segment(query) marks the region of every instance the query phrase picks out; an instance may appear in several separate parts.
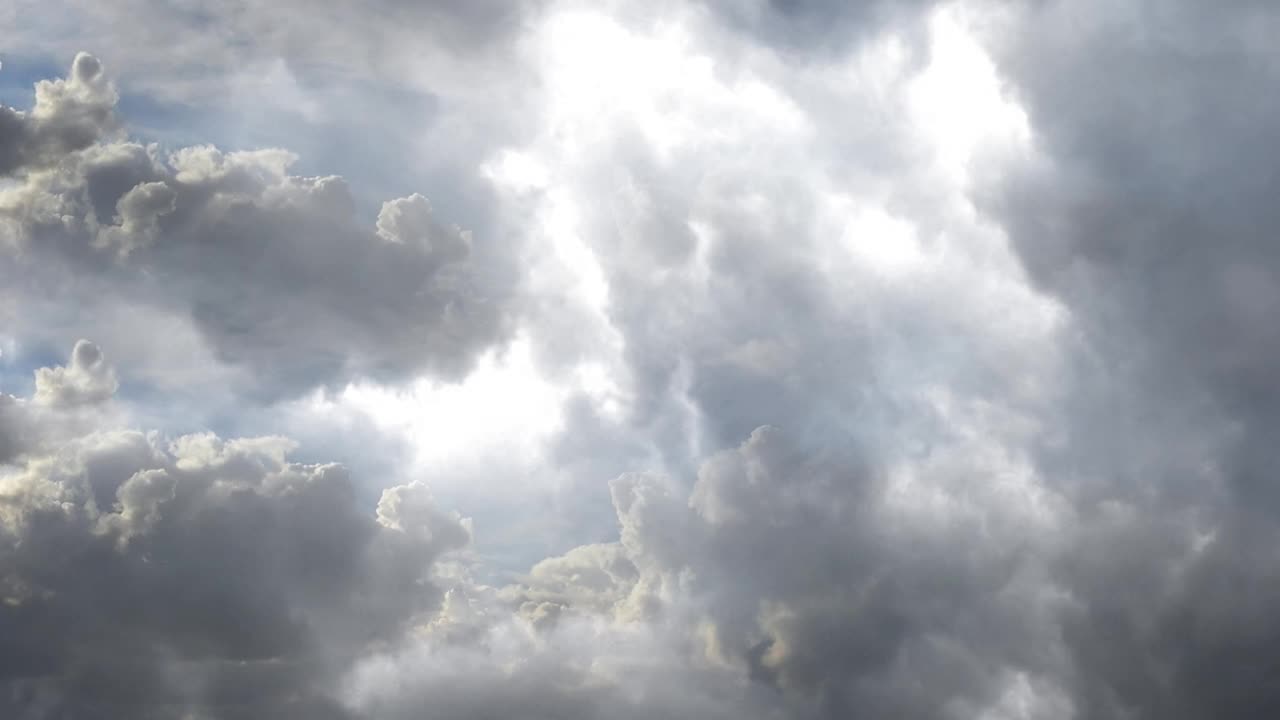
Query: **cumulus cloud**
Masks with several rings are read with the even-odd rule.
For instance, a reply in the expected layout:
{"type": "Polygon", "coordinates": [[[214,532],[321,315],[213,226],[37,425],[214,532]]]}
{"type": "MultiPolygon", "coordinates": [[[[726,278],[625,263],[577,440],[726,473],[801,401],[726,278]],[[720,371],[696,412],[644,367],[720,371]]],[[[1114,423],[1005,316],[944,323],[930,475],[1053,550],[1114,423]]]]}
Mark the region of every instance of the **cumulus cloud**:
{"type": "MultiPolygon", "coordinates": [[[[0,191],[0,219],[9,243],[6,264],[15,284],[26,280],[28,291],[15,301],[32,303],[43,287],[86,284],[109,294],[96,302],[108,305],[126,300],[178,312],[193,324],[221,362],[246,370],[245,392],[272,399],[362,377],[394,380],[428,372],[455,379],[466,373],[479,352],[505,340],[512,257],[505,257],[486,244],[479,250],[469,233],[440,220],[420,194],[384,203],[374,228],[359,223],[355,200],[342,178],[291,176],[295,156],[283,150],[224,152],[210,146],[184,147],[169,153],[128,141],[99,142],[88,132],[60,142],[44,139],[53,129],[17,135],[13,141],[21,157],[40,155],[43,165],[11,167],[19,183],[0,191]]],[[[81,54],[68,80],[41,84],[33,116],[58,128],[79,126],[86,97],[102,102],[101,114],[110,118],[115,95],[106,90],[98,61],[81,54]]]]}
{"type": "MultiPolygon", "coordinates": [[[[340,717],[344,715],[326,684],[371,645],[395,639],[416,616],[436,610],[442,594],[432,577],[435,559],[468,543],[470,532],[465,520],[436,508],[423,485],[387,489],[376,513],[360,509],[347,471],[338,465],[303,465],[286,460],[295,444],[280,437],[224,439],[208,433],[173,438],[130,430],[95,430],[28,451],[0,473],[0,636],[0,708],[13,717],[340,717]]],[[[42,371],[42,377],[61,377],[104,362],[94,345],[78,343],[69,367],[42,371]]]]}
{"type": "MultiPolygon", "coordinates": [[[[132,0],[108,7],[78,0],[56,7],[32,0],[18,0],[0,19],[11,52],[74,52],[87,45],[109,46],[116,61],[126,67],[134,81],[163,96],[188,100],[232,93],[256,82],[269,90],[269,79],[251,76],[283,66],[296,71],[315,69],[336,76],[367,78],[371,71],[405,73],[405,54],[415,54],[420,58],[488,61],[514,39],[545,3],[541,0],[502,2],[495,0],[453,0],[425,5],[394,0],[379,0],[366,9],[328,0],[312,15],[299,12],[305,6],[288,3],[259,6],[224,0],[211,3],[195,24],[188,8],[161,6],[142,0],[132,0]],[[408,39],[430,40],[410,49],[408,39]],[[146,14],[147,23],[126,21],[146,14]]],[[[466,77],[418,78],[442,85],[466,82],[466,77]]]]}
{"type": "Polygon", "coordinates": [[[357,667],[344,686],[354,711],[373,717],[397,720],[422,717],[424,711],[445,718],[524,717],[533,719],[646,718],[659,715],[718,719],[788,717],[768,689],[746,686],[715,668],[689,668],[679,647],[644,629],[630,629],[584,623],[560,625],[552,634],[535,634],[525,625],[499,625],[487,632],[481,644],[436,650],[419,644],[395,654],[371,657],[357,667]]]}
{"type": "Polygon", "coordinates": [[[110,402],[118,387],[115,370],[95,343],[81,339],[72,348],[70,360],[65,366],[42,367],[34,371],[34,394],[27,398],[0,393],[0,464],[45,452],[50,448],[99,427],[114,426],[119,417],[110,402]]]}
{"type": "Polygon", "coordinates": [[[66,78],[40,81],[35,85],[35,103],[33,109],[25,112],[0,105],[0,175],[10,174],[24,167],[54,164],[67,154],[90,146],[113,128],[113,110],[118,96],[112,84],[107,80],[100,62],[87,53],[78,53],[66,78]]]}
{"type": "Polygon", "coordinates": [[[19,404],[17,399],[12,396],[6,394],[0,396],[0,462],[6,462],[18,453],[22,445],[20,438],[24,428],[22,418],[18,410],[19,404]]]}
{"type": "MultiPolygon", "coordinates": [[[[518,707],[533,717],[643,717],[658,713],[702,717],[843,717],[858,712],[925,718],[994,715],[1019,702],[1030,717],[1055,717],[1064,709],[1054,620],[1062,605],[1044,595],[1050,582],[1039,559],[1053,550],[1058,532],[1054,525],[1029,523],[1019,516],[1029,510],[1003,488],[972,488],[968,505],[922,516],[897,479],[876,475],[853,452],[814,456],[776,428],[762,427],[737,448],[707,458],[688,491],[674,478],[653,474],[625,474],[611,484],[621,537],[614,543],[584,546],[537,564],[521,581],[493,592],[479,587],[455,595],[424,634],[360,662],[346,679],[350,706],[378,717],[409,717],[428,701],[445,717],[504,715],[518,707]]],[[[958,459],[959,452],[917,480],[930,485],[958,459]]]]}
{"type": "Polygon", "coordinates": [[[119,387],[114,370],[106,361],[100,348],[92,342],[82,339],[75,344],[68,365],[36,370],[34,402],[52,406],[69,406],[98,403],[111,397],[119,387]]]}

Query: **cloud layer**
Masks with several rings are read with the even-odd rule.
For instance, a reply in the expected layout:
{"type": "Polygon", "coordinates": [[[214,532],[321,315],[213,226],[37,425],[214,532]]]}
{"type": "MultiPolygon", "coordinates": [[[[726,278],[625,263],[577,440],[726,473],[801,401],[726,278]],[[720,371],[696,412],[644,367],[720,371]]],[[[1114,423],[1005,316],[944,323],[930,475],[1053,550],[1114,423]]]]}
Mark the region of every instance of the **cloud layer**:
{"type": "MultiPolygon", "coordinates": [[[[1271,239],[1275,12],[1266,3],[972,2],[528,3],[516,9],[444,3],[425,11],[389,2],[293,28],[265,8],[212,9],[204,22],[158,10],[155,27],[205,26],[206,58],[182,54],[172,70],[135,46],[133,30],[102,31],[103,57],[120,56],[152,98],[211,105],[198,91],[242,46],[248,64],[284,62],[303,89],[316,66],[340,68],[357,95],[386,82],[432,106],[429,118],[376,117],[387,132],[366,141],[431,169],[422,192],[370,204],[337,176],[303,177],[290,150],[150,145],[131,138],[126,93],[93,55],[77,54],[65,78],[37,83],[29,110],[0,109],[0,306],[9,394],[0,395],[0,711],[18,718],[889,718],[1021,720],[1274,716],[1280,569],[1271,551],[1280,535],[1275,489],[1277,260],[1271,239]],[[274,435],[239,437],[237,422],[292,413],[319,427],[332,409],[368,414],[372,427],[416,451],[364,462],[385,478],[295,456],[380,454],[382,446],[332,428],[312,447],[274,435]]],[[[417,181],[412,171],[380,166],[368,174],[417,181]]]]}

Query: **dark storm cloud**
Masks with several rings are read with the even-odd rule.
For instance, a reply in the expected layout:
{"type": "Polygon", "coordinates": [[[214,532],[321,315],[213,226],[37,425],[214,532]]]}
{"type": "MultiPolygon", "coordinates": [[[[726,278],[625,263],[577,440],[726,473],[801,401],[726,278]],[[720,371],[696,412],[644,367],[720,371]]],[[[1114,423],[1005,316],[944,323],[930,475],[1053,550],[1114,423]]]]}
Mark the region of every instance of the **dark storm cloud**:
{"type": "MultiPolygon", "coordinates": [[[[470,524],[437,508],[425,487],[416,483],[386,490],[373,514],[358,509],[346,471],[339,466],[290,463],[291,442],[277,437],[222,439],[208,433],[166,440],[157,434],[100,428],[26,450],[0,473],[0,712],[22,718],[388,718],[436,717],[639,718],[660,714],[705,718],[782,717],[775,693],[766,686],[744,687],[735,674],[704,664],[689,666],[688,640],[646,627],[582,622],[582,615],[534,628],[505,610],[511,601],[475,604],[492,590],[461,581],[444,596],[434,569],[439,557],[468,543],[470,524]]],[[[535,593],[537,602],[605,614],[639,576],[619,546],[586,547],[542,563],[531,573],[541,588],[503,590],[507,596],[535,593]]],[[[72,364],[109,367],[89,343],[80,343],[72,364]]],[[[42,406],[50,412],[75,413],[81,405],[42,406]]],[[[637,528],[638,509],[624,527],[628,538],[637,528]]]]}
{"type": "MultiPolygon", "coordinates": [[[[327,684],[373,643],[395,639],[418,613],[435,610],[441,597],[432,579],[432,565],[441,554],[464,546],[471,536],[465,520],[436,509],[425,486],[414,484],[385,490],[375,514],[359,510],[347,472],[338,465],[302,465],[286,461],[293,443],[274,437],[224,440],[210,434],[183,436],[167,442],[155,434],[104,429],[24,453],[0,477],[0,707],[7,717],[66,718],[212,717],[216,718],[345,717],[327,684]]],[[[58,376],[104,362],[79,343],[70,368],[45,369],[44,374],[58,376]]]]}
{"type": "MultiPolygon", "coordinates": [[[[508,250],[439,220],[428,201],[419,195],[384,202],[374,227],[363,227],[347,184],[338,177],[298,177],[288,173],[294,156],[277,150],[225,153],[208,146],[184,148],[163,156],[154,148],[126,142],[51,142],[40,132],[18,140],[21,158],[38,154],[43,163],[17,169],[19,184],[2,191],[0,213],[11,244],[5,264],[18,288],[27,277],[27,295],[33,299],[57,285],[94,287],[107,294],[96,302],[109,305],[119,298],[186,314],[222,363],[246,368],[250,394],[271,399],[361,377],[396,379],[427,371],[455,379],[468,371],[478,353],[505,338],[513,266],[508,250]]],[[[43,101],[31,114],[52,127],[77,126],[82,103],[43,101]]],[[[65,85],[74,89],[93,81],[96,97],[114,98],[95,61],[83,54],[65,85]]]]}
{"type": "Polygon", "coordinates": [[[1280,165],[1280,56],[1273,41],[1280,24],[1274,4],[1261,2],[1045,2],[1019,9],[989,37],[1002,73],[1029,113],[1043,157],[993,190],[988,200],[1034,278],[1069,304],[1097,354],[1077,369],[1072,402],[1062,407],[1060,441],[1041,450],[1041,466],[1080,499],[1094,536],[1068,551],[1059,568],[1078,605],[1063,624],[1074,657],[1076,710],[1082,718],[1268,717],[1280,711],[1280,695],[1268,675],[1276,667],[1280,585],[1270,548],[1277,533],[1276,438],[1280,428],[1280,257],[1277,170],[1280,165]]]}

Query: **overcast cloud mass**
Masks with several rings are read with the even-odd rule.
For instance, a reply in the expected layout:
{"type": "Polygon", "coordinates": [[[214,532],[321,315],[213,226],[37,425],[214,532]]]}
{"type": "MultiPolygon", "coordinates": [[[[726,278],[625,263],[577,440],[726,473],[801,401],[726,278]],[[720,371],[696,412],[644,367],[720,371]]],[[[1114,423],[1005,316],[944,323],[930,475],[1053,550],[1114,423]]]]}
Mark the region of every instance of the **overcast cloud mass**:
{"type": "Polygon", "coordinates": [[[642,719],[1183,720],[1280,718],[1280,240],[1280,8],[1259,0],[856,0],[426,2],[16,2],[0,9],[0,717],[33,720],[332,718],[336,720],[642,719]]]}

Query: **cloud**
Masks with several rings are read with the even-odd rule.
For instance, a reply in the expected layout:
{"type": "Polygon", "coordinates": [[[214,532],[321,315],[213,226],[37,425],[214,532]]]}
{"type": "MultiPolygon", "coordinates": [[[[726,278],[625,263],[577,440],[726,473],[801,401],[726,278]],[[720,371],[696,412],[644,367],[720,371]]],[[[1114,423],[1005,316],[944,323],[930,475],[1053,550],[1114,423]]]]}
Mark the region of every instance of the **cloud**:
{"type": "Polygon", "coordinates": [[[34,373],[34,393],[29,399],[0,393],[0,465],[43,453],[53,446],[89,432],[94,428],[112,426],[119,420],[110,402],[118,387],[114,367],[106,361],[101,349],[94,343],[83,339],[76,342],[67,365],[37,368],[34,373]]]}
{"type": "Polygon", "coordinates": [[[70,363],[66,366],[39,369],[36,373],[34,402],[56,407],[99,403],[111,397],[119,387],[114,371],[106,362],[100,348],[89,340],[79,340],[73,348],[70,363]]]}
{"type": "MultiPolygon", "coordinates": [[[[751,0],[744,2],[709,0],[706,5],[731,28],[747,34],[751,39],[784,52],[802,61],[839,56],[889,25],[901,31],[922,20],[936,3],[929,0],[854,0],[847,2],[833,2],[825,0],[751,0]]],[[[915,40],[924,40],[920,34],[915,40]]]]}
{"type": "MultiPolygon", "coordinates": [[[[939,139],[927,94],[943,87],[903,48],[902,27],[875,28],[847,54],[821,52],[792,62],[750,46],[734,29],[706,43],[677,22],[649,29],[590,12],[569,12],[548,22],[546,58],[557,70],[544,109],[550,130],[493,168],[512,194],[536,206],[565,263],[608,290],[563,293],[583,318],[568,341],[546,351],[551,363],[596,359],[619,381],[619,410],[599,406],[568,417],[562,452],[586,446],[624,448],[646,472],[627,473],[610,484],[621,540],[589,545],[539,564],[503,595],[539,628],[600,616],[650,629],[687,668],[715,667],[713,676],[766,696],[757,709],[790,717],[1051,717],[1070,711],[1070,661],[1057,633],[1066,593],[1050,568],[1075,529],[1075,508],[1028,457],[1058,397],[1062,356],[1076,352],[1070,316],[1029,284],[999,229],[972,213],[964,169],[1019,154],[1023,136],[1008,112],[939,139]],[[626,444],[656,449],[657,459],[626,444]]],[[[558,340],[556,319],[534,314],[534,324],[558,340]]]]}
{"type": "MultiPolygon", "coordinates": [[[[615,410],[601,402],[570,414],[558,451],[565,457],[605,447],[649,471],[624,474],[610,484],[620,540],[587,545],[540,563],[499,596],[547,638],[509,655],[483,652],[484,661],[517,669],[499,676],[518,687],[526,658],[583,622],[641,635],[706,688],[740,687],[714,707],[697,704],[696,693],[645,696],[650,703],[678,699],[711,716],[744,700],[767,717],[1018,717],[1053,717],[1072,705],[1065,689],[1069,664],[1057,634],[1062,592],[1049,567],[1074,528],[1074,509],[1026,457],[1058,392],[1059,352],[1071,352],[1070,317],[1028,285],[999,231],[974,217],[950,156],[940,152],[909,91],[924,70],[902,53],[892,28],[840,59],[781,64],[773,53],[714,56],[679,25],[638,28],[597,13],[566,11],[532,45],[556,70],[544,111],[549,131],[494,165],[496,180],[533,210],[552,257],[537,272],[600,280],[556,287],[550,315],[530,314],[548,365],[597,361],[618,381],[615,410]],[[564,305],[580,321],[559,335],[564,305]]],[[[433,679],[449,655],[428,642],[371,666],[357,696],[379,710],[439,691],[433,679]]],[[[566,660],[593,668],[612,662],[607,640],[566,660]]],[[[555,674],[541,682],[540,694],[581,686],[581,676],[555,674]]],[[[638,680],[603,684],[621,695],[647,687],[638,680]]],[[[569,714],[604,714],[580,695],[569,714]]],[[[959,142],[962,163],[987,159],[959,142]]],[[[600,491],[598,477],[574,485],[584,494],[600,491]]],[[[460,704],[458,714],[486,706],[487,697],[460,704]]],[[[995,139],[1015,147],[1020,137],[1011,131],[995,139]]]]}
{"type": "Polygon", "coordinates": [[[18,410],[19,406],[17,399],[9,395],[0,395],[0,463],[8,461],[18,453],[22,447],[21,435],[23,431],[23,420],[18,410]]]}
{"type": "MultiPolygon", "coordinates": [[[[360,510],[348,472],[338,465],[304,465],[287,461],[294,443],[279,437],[224,439],[208,433],[173,438],[130,430],[95,430],[27,451],[0,472],[0,636],[0,708],[13,717],[281,717],[344,717],[327,683],[372,644],[396,638],[418,614],[434,612],[442,595],[432,576],[435,559],[468,543],[469,525],[458,516],[438,510],[422,484],[387,489],[376,514],[360,510]]],[[[42,369],[41,378],[64,378],[105,362],[91,343],[77,343],[69,368],[42,369]]],[[[38,398],[31,402],[70,413],[71,404],[49,405],[38,398]]]]}
{"type": "MultiPolygon", "coordinates": [[[[817,457],[775,428],[763,427],[736,448],[707,458],[687,492],[671,477],[633,472],[611,483],[621,540],[581,547],[539,563],[517,583],[500,589],[454,589],[441,614],[418,636],[359,662],[345,680],[349,706],[376,717],[409,717],[427,702],[440,717],[482,717],[513,712],[516,707],[533,717],[643,717],[658,713],[700,717],[844,717],[861,711],[923,718],[979,715],[1018,702],[1034,717],[1053,717],[1062,707],[1055,620],[1062,605],[1045,599],[1048,582],[1041,560],[1053,550],[1061,532],[1052,524],[1026,523],[1027,506],[1006,489],[972,484],[940,515],[924,514],[917,498],[905,498],[899,479],[878,474],[853,453],[831,450],[817,457]]],[[[955,469],[959,451],[920,473],[917,484],[939,489],[990,468],[955,469]]]]}
{"type": "MultiPolygon", "coordinates": [[[[445,100],[427,135],[459,140],[423,162],[469,163],[458,184],[486,177],[484,233],[451,226],[454,203],[413,193],[364,210],[341,178],[299,176],[291,152],[192,146],[169,152],[114,136],[113,92],[88,55],[3,127],[4,299],[17,299],[18,334],[81,337],[38,297],[81,300],[93,319],[146,307],[161,338],[111,331],[99,341],[159,362],[168,343],[217,358],[185,369],[185,385],[274,400],[342,386],[387,428],[402,421],[455,481],[495,510],[479,528],[441,508],[420,478],[362,502],[342,467],[290,461],[291,440],[136,432],[111,415],[118,378],[94,344],[77,344],[66,367],[38,369],[32,397],[0,396],[0,708],[35,716],[597,717],[1001,719],[1267,717],[1280,702],[1270,680],[1280,592],[1273,483],[1277,352],[1272,192],[1274,12],[1265,4],[1042,2],[1015,7],[969,3],[572,4],[419,10],[391,5],[316,31],[314,44],[261,8],[209,19],[210,68],[225,67],[230,37],[272,28],[253,58],[293,47],[312,60],[348,39],[407,88],[440,87],[445,100]],[[485,532],[541,541],[565,517],[575,526],[552,555],[516,568],[456,552],[485,532]],[[524,400],[537,407],[507,431],[484,415],[524,400]],[[418,53],[394,46],[434,12],[418,53]],[[481,356],[503,372],[470,373],[481,356]],[[523,355],[502,357],[514,336],[523,355]]],[[[340,407],[339,393],[310,406],[340,407]]]]}
{"type": "Polygon", "coordinates": [[[713,668],[689,668],[673,645],[643,628],[620,628],[588,623],[563,624],[551,633],[538,633],[521,624],[494,625],[476,644],[440,648],[418,645],[393,654],[372,657],[361,664],[346,682],[346,694],[354,710],[370,717],[397,719],[421,717],[425,707],[433,716],[445,718],[522,717],[542,719],[643,718],[659,715],[703,718],[784,718],[767,689],[746,687],[713,668]]]}
{"type": "MultiPolygon", "coordinates": [[[[776,429],[763,426],[736,449],[717,454],[704,462],[686,503],[667,481],[641,476],[622,477],[612,485],[623,533],[621,542],[644,573],[628,603],[692,603],[706,639],[704,654],[732,666],[755,682],[780,689],[797,707],[827,718],[867,713],[939,718],[956,706],[976,711],[995,705],[1013,675],[1042,673],[1052,682],[1052,645],[1041,624],[1045,619],[1033,596],[1042,571],[1035,556],[1018,550],[1036,544],[1052,545],[1053,529],[1021,526],[1015,516],[1026,509],[986,487],[968,510],[960,504],[925,523],[897,509],[899,486],[852,453],[799,446],[776,429]]],[[[922,484],[931,484],[938,470],[918,470],[922,484]]]]}
{"type": "Polygon", "coordinates": [[[1080,503],[1084,527],[1056,570],[1075,598],[1062,632],[1072,654],[1077,712],[1085,718],[1265,716],[1280,706],[1274,686],[1252,671],[1271,662],[1263,638],[1275,637],[1280,617],[1264,609],[1278,591],[1274,563],[1258,554],[1277,530],[1273,484],[1280,348],[1271,318],[1278,304],[1277,251],[1269,230],[1276,224],[1273,184],[1277,74],[1274,48],[1262,39],[1276,28],[1276,12],[1259,2],[1217,4],[1038,3],[1001,16],[987,28],[997,65],[1030,117],[1038,153],[986,187],[985,208],[1002,223],[1034,280],[1070,308],[1093,353],[1074,362],[1069,400],[1059,408],[1058,439],[1039,450],[1037,463],[1080,503]]]}
{"type": "MultiPolygon", "coordinates": [[[[504,219],[531,237],[518,315],[542,372],[560,381],[596,368],[610,381],[555,397],[574,401],[547,457],[574,474],[565,495],[585,508],[611,501],[619,536],[540,561],[509,586],[489,587],[462,574],[437,613],[402,603],[369,620],[343,601],[314,610],[324,623],[384,640],[282,684],[364,716],[411,716],[432,701],[442,717],[503,715],[518,707],[548,716],[844,717],[861,713],[902,717],[980,716],[1029,691],[1037,713],[1055,705],[1064,671],[1047,564],[1069,534],[1071,511],[1022,455],[1054,393],[1064,317],[1026,284],[999,233],[974,218],[949,156],[941,159],[909,89],[924,70],[902,49],[904,28],[875,26],[851,51],[795,60],[753,48],[756,38],[722,26],[707,45],[671,10],[671,24],[636,26],[577,7],[552,15],[521,44],[522,59],[543,69],[547,83],[523,138],[489,164],[504,219]]],[[[294,177],[289,153],[191,147],[168,154],[125,141],[78,150],[61,174],[29,172],[7,197],[26,255],[140,302],[181,309],[221,361],[250,371],[258,394],[280,396],[364,376],[392,382],[422,372],[461,377],[471,356],[505,337],[490,315],[465,315],[472,282],[503,297],[503,272],[488,274],[486,240],[444,225],[421,195],[388,202],[368,228],[355,226],[352,196],[338,179],[294,177]]],[[[120,509],[93,527],[113,550],[199,523],[166,524],[166,499],[188,474],[207,484],[204,458],[247,455],[250,488],[292,468],[279,448],[196,436],[170,446],[148,441],[143,449],[158,458],[109,488],[120,509]]],[[[308,606],[289,573],[270,583],[251,563],[244,572],[281,602],[241,610],[275,652],[310,658],[308,636],[279,607],[308,606]]],[[[374,530],[432,547],[441,521],[414,484],[383,493],[374,530]]],[[[339,555],[333,569],[369,565],[344,559],[346,520],[329,518],[332,529],[308,543],[339,555]]],[[[362,576],[351,569],[320,594],[359,599],[362,576]]],[[[229,524],[202,541],[214,545],[253,532],[229,524]]],[[[311,643],[350,647],[338,629],[311,643]]],[[[248,703],[254,713],[273,707],[270,693],[248,703]]],[[[274,508],[264,488],[249,497],[274,508]]]]}
{"type": "MultiPolygon", "coordinates": [[[[86,286],[107,293],[97,304],[136,303],[178,313],[194,326],[222,364],[245,369],[243,392],[268,400],[299,394],[318,385],[339,385],[359,377],[393,381],[428,372],[453,380],[466,374],[480,352],[507,338],[512,257],[439,220],[420,194],[384,202],[374,229],[358,222],[354,198],[342,178],[291,176],[295,156],[282,150],[223,152],[210,146],[185,147],[168,153],[127,141],[97,142],[89,134],[76,143],[57,144],[28,133],[32,139],[19,140],[22,157],[38,154],[49,164],[18,169],[17,185],[0,190],[0,218],[12,247],[6,251],[13,280],[27,288],[19,303],[35,302],[41,285],[86,286]]],[[[85,95],[82,85],[101,82],[98,61],[81,54],[68,81],[42,85],[33,117],[81,116],[78,104],[50,99],[85,95]]],[[[115,95],[101,89],[102,112],[109,115],[115,95]]]]}
{"type": "Polygon", "coordinates": [[[40,81],[35,85],[35,105],[28,113],[0,105],[0,177],[30,166],[38,167],[54,164],[67,154],[88,147],[113,129],[113,109],[118,97],[114,87],[108,82],[99,61],[86,53],[78,53],[66,79],[40,81]]]}

